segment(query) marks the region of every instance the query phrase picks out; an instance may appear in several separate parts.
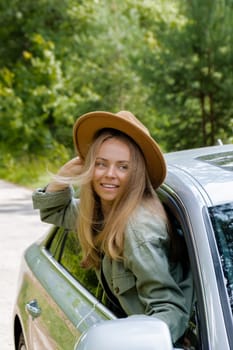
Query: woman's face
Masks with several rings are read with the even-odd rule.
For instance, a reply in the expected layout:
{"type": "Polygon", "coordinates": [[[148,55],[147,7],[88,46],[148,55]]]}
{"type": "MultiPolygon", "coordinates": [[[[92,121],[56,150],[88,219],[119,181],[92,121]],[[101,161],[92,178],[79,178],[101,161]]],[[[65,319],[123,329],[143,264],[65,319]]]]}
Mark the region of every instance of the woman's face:
{"type": "Polygon", "coordinates": [[[104,214],[109,211],[114,200],[124,192],[127,186],[128,181],[130,172],[130,151],[129,147],[126,143],[119,139],[115,138],[110,138],[103,142],[98,151],[96,158],[92,184],[95,192],[100,198],[102,207],[104,214]]]}

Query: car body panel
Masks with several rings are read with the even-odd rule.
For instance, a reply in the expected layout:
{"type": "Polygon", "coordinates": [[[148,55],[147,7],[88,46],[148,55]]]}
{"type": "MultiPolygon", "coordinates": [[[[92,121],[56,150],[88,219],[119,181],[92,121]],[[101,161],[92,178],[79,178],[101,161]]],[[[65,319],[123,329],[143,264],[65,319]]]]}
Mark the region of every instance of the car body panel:
{"type": "Polygon", "coordinates": [[[173,174],[176,168],[178,169],[180,180],[182,177],[181,173],[183,170],[183,174],[187,173],[190,179],[192,178],[194,182],[199,184],[199,189],[202,187],[214,205],[230,201],[232,201],[233,194],[231,190],[233,183],[232,169],[233,165],[227,171],[227,167],[221,169],[221,165],[213,166],[211,155],[218,154],[226,154],[233,160],[233,145],[225,145],[223,146],[216,146],[176,152],[166,154],[165,156],[167,163],[172,167],[168,170],[168,174],[173,174]],[[209,155],[210,161],[207,160],[209,155]]]}
{"type": "Polygon", "coordinates": [[[24,330],[28,344],[28,349],[59,349],[64,350],[73,349],[79,338],[82,334],[94,324],[105,319],[115,319],[114,315],[103,307],[97,300],[76,281],[71,278],[66,278],[67,272],[43,249],[44,241],[40,245],[34,244],[25,252],[24,259],[24,268],[21,268],[22,274],[20,290],[21,290],[17,303],[19,306],[21,318],[24,325],[24,330]],[[42,311],[40,317],[34,318],[26,312],[26,303],[36,300],[42,311]]]}

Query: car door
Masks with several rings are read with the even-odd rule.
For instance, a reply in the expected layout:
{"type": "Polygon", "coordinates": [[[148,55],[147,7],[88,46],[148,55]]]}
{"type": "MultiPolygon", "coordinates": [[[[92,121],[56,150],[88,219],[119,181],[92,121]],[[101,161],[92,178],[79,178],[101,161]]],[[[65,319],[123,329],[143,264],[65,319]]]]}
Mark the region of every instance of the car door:
{"type": "Polygon", "coordinates": [[[32,246],[26,255],[26,259],[30,267],[31,273],[27,274],[24,280],[24,299],[26,302],[26,309],[29,316],[27,335],[28,334],[29,348],[35,350],[54,349],[69,350],[74,348],[77,341],[82,333],[95,323],[103,319],[111,318],[111,313],[106,310],[90,292],[94,294],[97,292],[98,282],[93,274],[88,276],[79,266],[80,256],[79,252],[76,250],[77,246],[74,241],[75,234],[61,228],[54,228],[45,244],[32,246]],[[90,293],[84,286],[89,285],[90,293]],[[83,285],[78,281],[79,279],[83,285]]]}

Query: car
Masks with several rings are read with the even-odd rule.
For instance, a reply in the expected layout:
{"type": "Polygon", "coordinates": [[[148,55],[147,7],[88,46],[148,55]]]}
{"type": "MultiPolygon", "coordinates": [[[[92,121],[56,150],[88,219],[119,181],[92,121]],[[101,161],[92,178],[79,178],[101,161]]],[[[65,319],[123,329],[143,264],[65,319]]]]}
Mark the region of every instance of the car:
{"type": "MultiPolygon", "coordinates": [[[[173,349],[170,333],[166,324],[154,317],[136,315],[124,318],[118,318],[92,271],[80,268],[81,253],[75,233],[64,228],[50,225],[45,236],[26,249],[22,261],[13,318],[15,349],[20,350],[51,349],[72,350],[104,350],[108,349],[135,350],[150,350],[154,349],[165,350],[173,349]]],[[[233,350],[233,144],[180,151],[165,154],[168,170],[165,181],[157,192],[168,213],[175,236],[186,247],[187,256],[182,256],[190,262],[195,284],[196,302],[190,324],[189,349],[204,350],[233,350]]]]}

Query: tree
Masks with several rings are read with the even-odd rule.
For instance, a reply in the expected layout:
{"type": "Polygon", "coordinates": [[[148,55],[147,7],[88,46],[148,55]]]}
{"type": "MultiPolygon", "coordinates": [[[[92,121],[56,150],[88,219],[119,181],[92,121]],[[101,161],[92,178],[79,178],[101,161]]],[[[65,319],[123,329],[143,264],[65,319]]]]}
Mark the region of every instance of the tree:
{"type": "Polygon", "coordinates": [[[145,31],[146,45],[144,51],[144,66],[140,68],[145,83],[150,84],[151,92],[149,101],[156,107],[161,117],[161,122],[160,126],[164,131],[163,139],[169,149],[180,149],[198,146],[215,144],[218,137],[228,142],[232,135],[232,123],[233,92],[230,87],[232,80],[232,69],[233,59],[231,30],[233,22],[232,4],[228,1],[214,0],[191,0],[187,2],[174,1],[173,6],[170,10],[170,21],[166,20],[159,12],[153,25],[150,20],[145,31]]]}
{"type": "Polygon", "coordinates": [[[17,164],[22,159],[28,158],[30,166],[32,159],[42,154],[53,161],[73,156],[72,127],[75,119],[85,112],[98,109],[116,112],[122,109],[128,109],[135,113],[148,128],[165,151],[214,144],[219,137],[225,141],[232,141],[232,112],[233,108],[232,71],[232,39],[231,31],[233,18],[231,0],[190,0],[185,2],[180,0],[87,0],[83,1],[67,0],[10,1],[2,0],[0,4],[0,39],[3,44],[0,48],[0,162],[7,167],[11,160],[17,164]]]}
{"type": "Polygon", "coordinates": [[[0,97],[5,101],[1,116],[1,120],[9,127],[0,133],[3,141],[8,140],[9,149],[15,154],[14,144],[18,144],[17,150],[34,154],[40,153],[45,150],[57,150],[57,142],[72,150],[72,126],[76,117],[89,110],[98,109],[105,109],[115,111],[128,108],[137,111],[144,97],[143,88],[137,74],[131,68],[129,58],[129,52],[140,34],[131,9],[131,1],[81,1],[68,0],[63,2],[56,0],[45,1],[40,0],[36,3],[26,0],[23,4],[19,1],[14,0],[10,10],[5,1],[0,5],[9,31],[5,31],[3,25],[0,34],[6,42],[12,43],[1,48],[2,60],[0,59],[2,67],[1,73],[2,79],[0,97]],[[18,100],[17,111],[10,109],[11,104],[15,105],[18,100]],[[10,95],[6,101],[5,93],[11,91],[10,95]],[[14,122],[9,122],[10,115],[13,115],[14,122]],[[9,134],[15,136],[8,139],[9,134]]]}

